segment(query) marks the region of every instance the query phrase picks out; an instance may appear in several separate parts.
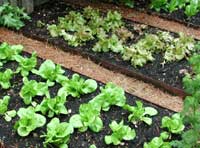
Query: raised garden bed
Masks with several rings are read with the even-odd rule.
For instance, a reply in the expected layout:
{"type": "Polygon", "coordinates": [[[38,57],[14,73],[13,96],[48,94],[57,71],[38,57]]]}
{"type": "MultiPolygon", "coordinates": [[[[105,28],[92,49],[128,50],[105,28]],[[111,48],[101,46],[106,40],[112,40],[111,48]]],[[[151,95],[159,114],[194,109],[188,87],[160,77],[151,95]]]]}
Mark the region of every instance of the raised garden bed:
{"type": "MultiPolygon", "coordinates": [[[[147,102],[142,99],[126,93],[127,103],[134,106],[136,100],[141,100],[144,104],[144,106],[148,106],[153,107],[158,111],[158,115],[153,117],[153,125],[149,126],[142,122],[135,126],[127,120],[129,113],[121,108],[120,107],[112,106],[108,112],[101,112],[101,116],[100,116],[104,123],[104,127],[100,133],[94,133],[89,130],[85,132],[81,133],[76,130],[71,136],[70,141],[68,145],[70,148],[81,147],[88,147],[92,144],[94,144],[98,147],[104,148],[108,147],[115,147],[113,146],[109,146],[104,143],[104,136],[110,134],[111,131],[108,125],[110,124],[112,120],[116,120],[118,122],[123,119],[127,125],[128,125],[132,128],[135,128],[137,135],[135,139],[128,142],[124,142],[124,145],[118,146],[114,146],[117,147],[125,147],[129,148],[134,147],[142,147],[144,142],[149,141],[154,137],[159,135],[162,130],[160,127],[162,117],[172,115],[174,112],[157,106],[151,103],[147,102]]],[[[15,147],[21,147],[25,148],[36,147],[43,147],[43,144],[44,138],[40,138],[40,135],[43,135],[46,130],[46,124],[43,128],[39,128],[33,132],[28,136],[24,138],[20,137],[13,129],[13,124],[20,118],[16,117],[11,122],[7,122],[2,118],[0,118],[0,128],[1,130],[0,135],[0,139],[6,148],[15,147]]],[[[14,75],[11,81],[11,88],[7,89],[7,90],[0,88],[0,99],[7,95],[11,97],[8,109],[12,109],[17,110],[22,107],[26,107],[21,98],[19,93],[23,85],[22,78],[21,74],[14,74],[14,75]]],[[[62,121],[68,121],[71,116],[77,113],[79,108],[80,104],[89,102],[93,98],[100,93],[99,87],[101,86],[103,87],[106,85],[98,81],[98,89],[93,93],[85,95],[82,95],[79,99],[71,97],[67,97],[67,101],[65,105],[71,112],[66,115],[62,115],[56,116],[62,121]]],[[[17,62],[6,62],[0,70],[1,72],[9,68],[15,71],[18,66],[17,62]]],[[[61,87],[57,82],[54,86],[49,88],[50,93],[51,97],[57,96],[57,90],[61,87]]],[[[32,73],[30,73],[28,77],[31,80],[35,80],[39,82],[46,82],[46,80],[32,73]]],[[[75,72],[72,71],[63,67],[62,67],[65,71],[64,75],[70,78],[75,72]]],[[[44,59],[37,58],[38,63],[36,69],[44,62],[44,59]]],[[[38,103],[42,102],[42,97],[34,97],[34,100],[38,103]]],[[[23,52],[23,57],[30,57],[30,54],[23,52]]],[[[80,74],[85,80],[89,78],[80,74]]],[[[47,122],[49,122],[51,118],[47,118],[47,122]]],[[[176,136],[172,138],[177,138],[176,136]]]]}
{"type": "MultiPolygon", "coordinates": [[[[37,21],[41,21],[46,24],[51,24],[57,22],[57,18],[66,14],[71,10],[81,11],[81,8],[73,7],[69,6],[63,1],[52,1],[48,3],[37,8],[31,15],[32,20],[31,22],[27,22],[25,27],[20,30],[23,34],[29,37],[40,40],[49,42],[50,44],[55,45],[66,51],[74,53],[79,54],[87,58],[89,58],[107,68],[118,71],[127,75],[136,77],[145,81],[152,83],[158,87],[164,88],[166,90],[172,93],[180,96],[184,96],[185,94],[182,88],[182,80],[183,74],[179,73],[182,69],[186,70],[190,70],[187,60],[182,60],[178,62],[168,63],[163,66],[161,63],[163,60],[162,56],[158,54],[154,57],[157,59],[150,63],[146,64],[143,68],[135,68],[128,62],[123,61],[120,55],[118,54],[107,52],[109,53],[96,53],[91,50],[92,46],[94,45],[95,41],[88,42],[86,45],[79,47],[74,48],[68,45],[64,39],[60,38],[54,38],[50,36],[49,32],[46,27],[37,28],[37,21]]],[[[138,35],[132,28],[136,23],[125,20],[126,26],[132,31],[134,35],[134,39],[129,43],[135,42],[143,36],[138,35]]],[[[148,26],[148,28],[144,31],[148,33],[155,33],[159,29],[148,26]]]]}

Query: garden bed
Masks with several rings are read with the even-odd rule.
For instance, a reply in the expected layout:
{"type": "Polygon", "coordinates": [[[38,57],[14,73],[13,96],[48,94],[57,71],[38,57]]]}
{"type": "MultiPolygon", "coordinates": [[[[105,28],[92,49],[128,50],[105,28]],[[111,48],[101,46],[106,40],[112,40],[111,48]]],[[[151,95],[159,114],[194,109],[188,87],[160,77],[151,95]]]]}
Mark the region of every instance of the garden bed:
{"type": "MultiPolygon", "coordinates": [[[[189,68],[187,60],[182,60],[178,62],[168,63],[163,66],[161,63],[163,60],[162,56],[158,54],[154,57],[157,59],[150,63],[146,64],[143,68],[135,68],[128,62],[122,61],[120,54],[110,53],[96,53],[91,50],[92,46],[96,42],[94,41],[87,42],[87,44],[83,46],[74,48],[75,47],[68,46],[65,40],[61,38],[55,38],[51,37],[46,27],[38,28],[37,23],[38,19],[44,23],[49,24],[56,23],[58,16],[63,16],[71,10],[81,11],[80,8],[68,6],[64,1],[55,2],[57,1],[53,1],[39,7],[31,14],[32,20],[31,22],[27,22],[25,27],[22,28],[21,31],[24,35],[40,40],[49,42],[50,44],[55,45],[63,50],[82,55],[87,58],[89,58],[107,68],[118,71],[127,75],[136,77],[143,80],[143,81],[152,83],[158,87],[161,87],[170,92],[177,95],[184,96],[184,92],[182,89],[182,83],[181,81],[183,76],[180,72],[182,69],[187,70],[191,69],[189,68]]],[[[134,36],[133,41],[128,42],[130,43],[135,42],[143,36],[138,35],[132,28],[136,23],[125,20],[126,26],[133,32],[134,36]]],[[[154,33],[159,29],[148,26],[148,28],[144,31],[148,33],[154,33]]]]}
{"type": "Polygon", "coordinates": [[[134,9],[145,12],[150,14],[157,15],[164,18],[171,20],[172,20],[185,24],[186,26],[190,26],[195,28],[199,28],[200,26],[200,13],[198,13],[195,15],[191,17],[187,17],[186,14],[185,14],[183,9],[177,10],[171,13],[167,12],[163,10],[159,11],[161,12],[156,12],[156,11],[149,8],[149,6],[150,2],[147,0],[143,1],[143,0],[142,1],[138,0],[140,1],[135,1],[135,5],[134,9]]]}
{"type": "MultiPolygon", "coordinates": [[[[88,147],[92,144],[94,144],[98,147],[104,148],[105,147],[114,147],[112,146],[107,146],[104,142],[104,135],[112,133],[108,125],[113,120],[120,121],[123,119],[127,125],[128,125],[132,128],[135,128],[137,135],[135,139],[128,142],[125,142],[123,146],[116,146],[119,147],[142,147],[144,142],[151,140],[153,137],[158,136],[162,130],[160,127],[162,117],[167,115],[168,116],[175,112],[162,108],[150,103],[145,101],[142,99],[126,93],[127,103],[134,106],[136,100],[139,100],[143,102],[145,106],[149,106],[153,107],[158,110],[158,115],[153,117],[153,125],[149,126],[143,123],[138,124],[138,127],[136,127],[132,124],[127,121],[128,116],[128,112],[119,107],[113,106],[111,108],[108,112],[101,112],[101,119],[103,120],[104,126],[103,130],[98,133],[94,133],[89,130],[83,133],[81,133],[76,130],[72,136],[71,136],[69,144],[68,144],[70,148],[81,147],[88,147]]],[[[25,148],[36,147],[43,147],[42,145],[43,139],[38,136],[42,135],[46,131],[45,128],[46,126],[33,132],[26,138],[22,138],[16,134],[13,130],[13,126],[18,118],[13,119],[11,122],[5,122],[2,117],[0,120],[0,130],[1,128],[0,136],[0,140],[2,140],[6,147],[21,147],[25,148]]],[[[25,106],[22,100],[19,95],[20,90],[23,85],[22,78],[19,74],[15,74],[11,82],[12,87],[6,91],[1,88],[0,91],[0,98],[6,95],[10,95],[11,99],[9,106],[9,109],[13,109],[17,110],[20,108],[25,106]]],[[[78,113],[78,109],[81,103],[86,103],[93,98],[100,92],[99,87],[105,85],[98,81],[98,89],[93,93],[87,95],[83,95],[80,99],[76,99],[72,97],[68,97],[68,100],[66,104],[67,109],[72,111],[70,114],[64,115],[57,116],[63,121],[68,121],[72,114],[78,113]]],[[[7,62],[0,71],[3,71],[8,68],[15,70],[19,65],[15,62],[7,62]]],[[[49,89],[51,96],[52,97],[56,96],[58,90],[61,86],[58,83],[49,89]]],[[[45,82],[45,80],[38,76],[34,74],[30,73],[28,78],[32,80],[36,80],[38,81],[45,82]]],[[[71,77],[75,72],[68,69],[63,68],[66,76],[71,77]]],[[[38,62],[37,69],[44,60],[39,58],[38,58],[38,62]]],[[[42,97],[35,97],[36,102],[41,102],[42,97]]],[[[22,56],[30,57],[30,54],[23,52],[22,56]]],[[[84,79],[88,79],[88,77],[81,75],[84,79]]],[[[49,117],[46,121],[50,121],[49,117]]]]}

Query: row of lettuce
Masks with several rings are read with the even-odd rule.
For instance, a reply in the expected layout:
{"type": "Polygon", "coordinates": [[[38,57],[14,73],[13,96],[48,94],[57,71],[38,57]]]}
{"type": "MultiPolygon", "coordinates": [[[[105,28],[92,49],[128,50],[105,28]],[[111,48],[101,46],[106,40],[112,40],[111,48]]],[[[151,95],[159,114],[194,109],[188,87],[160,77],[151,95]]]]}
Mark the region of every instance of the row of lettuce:
{"type": "MultiPolygon", "coordinates": [[[[112,83],[109,83],[102,87],[100,87],[100,93],[88,102],[89,103],[80,104],[79,113],[75,114],[70,117],[69,122],[60,122],[58,115],[67,115],[70,111],[66,106],[68,96],[75,98],[79,98],[83,95],[95,92],[98,86],[96,81],[89,79],[85,79],[77,74],[75,74],[70,78],[64,75],[65,71],[60,66],[55,64],[50,60],[43,61],[38,70],[36,69],[37,61],[36,55],[34,52],[31,57],[25,57],[20,54],[24,46],[18,45],[10,45],[6,43],[2,43],[0,46],[0,59],[2,68],[0,74],[0,82],[1,90],[16,89],[10,82],[14,75],[21,75],[24,83],[19,93],[24,103],[24,107],[19,108],[17,111],[8,109],[10,100],[15,99],[5,95],[0,101],[0,115],[4,117],[5,120],[9,122],[17,115],[18,119],[13,127],[19,135],[23,137],[27,136],[36,129],[44,126],[47,122],[46,118],[52,119],[47,125],[46,133],[40,136],[45,139],[44,143],[44,147],[46,147],[50,144],[60,147],[66,148],[68,143],[70,142],[70,136],[77,128],[79,132],[84,132],[88,130],[95,132],[100,132],[103,127],[103,122],[101,118],[101,112],[106,112],[110,110],[112,106],[118,106],[129,112],[128,121],[137,126],[139,126],[139,122],[144,122],[150,127],[153,121],[151,117],[158,114],[157,110],[151,107],[144,107],[142,101],[136,101],[134,106],[127,104],[124,90],[112,83]],[[58,91],[57,95],[52,99],[48,89],[58,83],[62,86],[58,91]],[[18,63],[18,67],[14,72],[10,69],[3,70],[4,64],[9,62],[14,61],[18,63]],[[29,80],[28,77],[30,73],[37,75],[43,78],[46,81],[38,82],[35,80],[29,80]],[[42,101],[38,102],[35,100],[38,96],[43,97],[42,101]]],[[[177,113],[169,117],[166,116],[162,118],[162,125],[163,131],[159,137],[155,137],[152,141],[144,143],[144,148],[170,147],[175,143],[176,145],[182,143],[182,141],[170,142],[171,135],[176,134],[181,134],[183,135],[189,131],[182,132],[185,127],[182,119],[192,118],[193,116],[189,115],[192,106],[187,101],[192,101],[191,96],[185,102],[186,108],[183,113],[177,113]]],[[[109,125],[112,131],[112,135],[106,135],[104,139],[106,144],[120,145],[125,140],[134,140],[137,134],[134,129],[124,124],[123,120],[120,122],[112,121],[109,125]]],[[[193,83],[192,79],[189,75],[184,78],[184,83],[190,85],[185,87],[190,90],[193,85],[187,83],[193,83]]],[[[194,122],[198,123],[199,119],[191,123],[187,119],[187,123],[192,124],[194,122]]],[[[190,130],[197,132],[192,126],[190,130]]],[[[198,110],[198,109],[194,111],[195,114],[198,110]]]]}
{"type": "MultiPolygon", "coordinates": [[[[121,14],[116,11],[110,11],[105,15],[100,13],[99,10],[89,7],[85,7],[81,12],[71,11],[63,17],[58,17],[58,24],[46,24],[40,20],[37,21],[36,26],[39,27],[44,27],[48,29],[50,34],[53,38],[63,38],[69,46],[75,47],[84,45],[91,41],[95,42],[91,50],[92,51],[101,53],[104,52],[111,52],[119,54],[123,60],[128,61],[135,67],[141,67],[150,62],[155,61],[155,54],[161,54],[163,60],[162,64],[169,62],[178,61],[188,57],[199,49],[199,44],[191,37],[185,35],[181,33],[175,37],[175,36],[168,32],[159,30],[155,33],[147,33],[148,27],[144,25],[136,25],[132,26],[135,31],[130,31],[130,28],[128,29],[122,19],[121,14]],[[131,40],[134,40],[136,34],[138,34],[142,37],[130,45],[131,40]]],[[[0,24],[11,28],[20,29],[24,25],[22,20],[26,19],[30,19],[23,10],[16,7],[13,7],[7,4],[0,6],[2,10],[0,20],[0,24]]]]}
{"type": "MultiPolygon", "coordinates": [[[[149,8],[158,11],[162,11],[160,10],[171,13],[178,10],[179,12],[182,9],[187,17],[191,17],[197,15],[200,11],[200,1],[198,0],[151,0],[149,1],[145,2],[149,4],[149,8]]],[[[104,1],[121,3],[125,4],[125,5],[130,7],[134,7],[134,0],[102,0],[104,1]]]]}

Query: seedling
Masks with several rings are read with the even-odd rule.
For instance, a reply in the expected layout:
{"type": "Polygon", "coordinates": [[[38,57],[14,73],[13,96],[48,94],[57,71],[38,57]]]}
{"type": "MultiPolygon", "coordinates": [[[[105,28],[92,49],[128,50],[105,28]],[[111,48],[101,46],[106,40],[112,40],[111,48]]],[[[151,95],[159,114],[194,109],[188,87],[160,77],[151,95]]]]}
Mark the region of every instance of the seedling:
{"type": "Polygon", "coordinates": [[[172,116],[171,118],[166,116],[162,118],[162,126],[160,127],[165,128],[167,128],[169,132],[176,134],[179,134],[184,130],[185,126],[184,126],[182,118],[180,114],[178,113],[177,113],[173,115],[172,116]]]}
{"type": "Polygon", "coordinates": [[[120,87],[119,87],[112,83],[107,83],[105,87],[103,88],[104,87],[99,88],[101,89],[101,93],[94,98],[94,99],[89,102],[95,104],[98,106],[100,106],[100,108],[104,111],[108,111],[112,105],[115,105],[121,107],[125,105],[126,99],[124,90],[120,87]]]}
{"type": "Polygon", "coordinates": [[[19,67],[17,68],[16,73],[20,72],[23,77],[24,77],[28,76],[30,71],[34,69],[37,64],[37,62],[36,53],[34,52],[30,58],[25,58],[19,55],[17,55],[15,56],[15,60],[19,63],[19,67]]]}
{"type": "Polygon", "coordinates": [[[151,107],[143,107],[143,103],[140,101],[136,101],[136,106],[131,106],[127,104],[123,106],[123,109],[127,110],[132,113],[128,116],[128,120],[134,124],[136,124],[140,121],[142,121],[149,125],[153,124],[152,123],[152,119],[151,117],[156,115],[158,113],[157,110],[151,107]]]}
{"type": "Polygon", "coordinates": [[[23,80],[24,84],[20,91],[20,95],[22,98],[25,104],[27,105],[31,104],[32,100],[33,97],[38,96],[44,96],[44,95],[48,98],[50,98],[50,96],[49,92],[48,87],[52,85],[50,83],[50,85],[46,83],[42,82],[38,82],[34,80],[30,80],[29,82],[28,78],[24,77],[23,80]]]}
{"type": "Polygon", "coordinates": [[[52,117],[55,115],[66,114],[68,114],[68,112],[65,106],[66,99],[64,98],[58,97],[58,96],[54,98],[44,98],[40,105],[39,104],[36,108],[36,111],[38,111],[42,112],[43,115],[46,115],[51,118],[52,117]]]}
{"type": "Polygon", "coordinates": [[[93,79],[88,79],[86,80],[80,77],[80,75],[76,74],[74,74],[71,79],[64,81],[63,86],[58,92],[58,96],[64,97],[65,98],[69,95],[73,96],[74,97],[78,97],[79,99],[80,95],[85,94],[91,93],[95,91],[97,89],[97,85],[96,81],[92,80],[93,79]]]}
{"type": "Polygon", "coordinates": [[[11,80],[13,75],[13,71],[10,69],[5,70],[7,71],[1,72],[0,73],[0,84],[3,89],[9,89],[11,86],[10,80],[11,80]]]}
{"type": "Polygon", "coordinates": [[[20,108],[18,112],[17,113],[17,114],[20,118],[15,124],[14,128],[16,129],[18,134],[23,137],[28,136],[30,133],[31,132],[37,128],[44,126],[44,125],[46,122],[46,118],[43,116],[39,114],[35,113],[35,111],[33,107],[30,107],[26,108],[20,108]]]}
{"type": "Polygon", "coordinates": [[[110,135],[106,135],[104,139],[106,144],[112,144],[117,145],[122,144],[122,140],[124,140],[128,141],[129,140],[133,140],[136,136],[135,130],[130,128],[129,126],[125,125],[124,126],[124,122],[123,119],[119,124],[115,121],[112,121],[111,125],[110,123],[109,126],[112,130],[114,132],[110,135]]]}
{"type": "Polygon", "coordinates": [[[70,135],[74,132],[73,126],[70,124],[66,122],[60,122],[58,118],[54,118],[50,121],[51,122],[47,124],[47,132],[46,134],[41,136],[41,137],[45,137],[45,142],[43,143],[45,148],[49,145],[52,144],[54,146],[61,148],[68,148],[67,143],[68,143],[70,139],[70,135]]]}
{"type": "Polygon", "coordinates": [[[79,109],[79,114],[76,114],[71,117],[69,122],[70,122],[71,126],[72,124],[74,128],[78,128],[79,130],[79,131],[83,132],[87,130],[88,128],[92,130],[94,132],[99,132],[103,127],[103,123],[100,117],[100,108],[97,107],[91,103],[87,103],[89,104],[81,104],[80,108],[79,109]]]}

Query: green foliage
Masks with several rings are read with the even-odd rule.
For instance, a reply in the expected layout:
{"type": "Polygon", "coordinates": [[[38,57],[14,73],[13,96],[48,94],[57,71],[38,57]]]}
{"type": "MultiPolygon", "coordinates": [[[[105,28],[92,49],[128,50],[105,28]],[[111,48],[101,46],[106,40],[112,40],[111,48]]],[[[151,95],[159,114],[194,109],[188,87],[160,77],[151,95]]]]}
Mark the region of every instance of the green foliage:
{"type": "Polygon", "coordinates": [[[122,26],[123,25],[122,18],[121,14],[119,12],[115,11],[111,12],[113,11],[108,11],[108,12],[104,20],[103,28],[108,32],[108,31],[117,29],[118,28],[122,26]]]}
{"type": "Polygon", "coordinates": [[[172,145],[175,147],[180,148],[184,147],[185,148],[193,148],[200,147],[199,141],[200,139],[200,133],[199,135],[200,127],[200,117],[199,119],[200,113],[200,99],[199,101],[200,93],[200,84],[199,86],[200,81],[200,77],[199,68],[198,70],[199,65],[198,61],[200,60],[198,55],[195,55],[189,59],[189,61],[192,66],[193,70],[193,74],[186,74],[186,75],[183,80],[184,89],[188,95],[184,100],[183,110],[181,113],[182,118],[185,125],[189,125],[190,128],[183,132],[181,136],[182,138],[181,140],[177,140],[172,142],[172,145]]]}
{"type": "Polygon", "coordinates": [[[161,127],[163,128],[167,128],[169,132],[173,133],[174,134],[180,134],[182,131],[183,133],[183,131],[185,127],[183,123],[183,120],[180,114],[178,113],[174,113],[176,114],[173,114],[171,118],[167,116],[163,117],[162,119],[162,123],[161,127]]]}
{"type": "MultiPolygon", "coordinates": [[[[64,72],[64,71],[61,67],[60,65],[56,65],[50,60],[46,60],[46,61],[42,63],[39,69],[40,70],[32,70],[32,72],[40,76],[45,79],[49,80],[49,82],[57,81],[57,82],[59,81],[59,77],[63,77],[62,76],[64,72]]],[[[53,83],[52,84],[53,86],[53,83]]]]}
{"type": "Polygon", "coordinates": [[[74,97],[78,97],[78,98],[81,96],[79,95],[91,93],[95,91],[97,89],[97,85],[96,81],[92,80],[93,79],[88,79],[86,80],[80,77],[80,75],[76,74],[74,74],[71,79],[69,79],[65,81],[64,80],[62,84],[63,86],[63,87],[59,89],[58,93],[58,97],[59,96],[66,98],[69,94],[70,95],[74,97]]]}
{"type": "Polygon", "coordinates": [[[131,106],[127,104],[123,106],[123,109],[127,110],[132,113],[128,116],[128,119],[129,121],[135,123],[133,124],[137,124],[137,122],[142,121],[149,125],[153,124],[152,123],[152,119],[149,117],[154,116],[158,113],[157,110],[151,107],[143,107],[143,103],[140,101],[136,101],[136,106],[131,106]]]}
{"type": "Polygon", "coordinates": [[[17,55],[16,54],[15,59],[19,64],[19,66],[16,71],[17,73],[20,72],[23,77],[25,77],[29,75],[29,72],[33,70],[37,64],[37,62],[36,53],[34,52],[30,58],[25,58],[19,55],[17,55]]]}
{"type": "Polygon", "coordinates": [[[179,9],[184,9],[185,14],[189,17],[196,15],[200,10],[200,1],[196,0],[168,0],[170,1],[166,0],[151,0],[151,8],[157,10],[155,11],[160,11],[162,9],[166,11],[169,11],[170,13],[179,9]]]}
{"type": "Polygon", "coordinates": [[[50,98],[50,96],[48,88],[49,85],[46,83],[42,82],[38,82],[34,80],[30,80],[30,82],[25,76],[23,79],[24,84],[20,91],[20,95],[22,98],[25,104],[28,105],[32,102],[32,98],[36,96],[44,96],[44,95],[48,98],[50,98]]]}
{"type": "Polygon", "coordinates": [[[106,144],[111,144],[118,145],[123,142],[121,141],[123,140],[133,140],[136,136],[135,130],[130,128],[129,126],[125,125],[124,124],[123,119],[119,124],[115,121],[112,121],[111,125],[110,123],[109,126],[112,130],[114,132],[110,135],[106,135],[104,139],[106,144]]]}
{"type": "Polygon", "coordinates": [[[9,5],[11,4],[6,3],[0,6],[0,25],[5,26],[10,28],[14,28],[18,30],[22,27],[24,26],[23,20],[29,20],[30,18],[24,11],[24,9],[19,9],[21,8],[14,6],[9,5]]]}
{"type": "Polygon", "coordinates": [[[60,122],[58,118],[54,118],[50,121],[51,122],[47,124],[47,132],[46,134],[41,136],[41,137],[45,137],[44,147],[46,148],[49,144],[53,144],[51,145],[61,148],[68,148],[67,143],[69,142],[70,138],[70,133],[71,135],[74,131],[73,126],[70,124],[66,122],[60,122]]]}
{"type": "Polygon", "coordinates": [[[58,96],[54,98],[44,98],[40,105],[39,104],[36,108],[36,111],[38,111],[42,112],[43,115],[46,115],[51,118],[52,116],[53,118],[54,114],[58,115],[63,114],[68,114],[68,112],[65,106],[66,99],[64,98],[58,97],[58,96]]]}
{"type": "Polygon", "coordinates": [[[10,100],[10,96],[4,96],[3,99],[0,99],[0,115],[4,115],[4,113],[6,113],[8,109],[8,105],[10,100]]]}
{"type": "Polygon", "coordinates": [[[35,113],[35,111],[33,107],[30,107],[26,108],[20,108],[18,112],[17,113],[17,114],[20,118],[15,124],[14,128],[16,129],[18,134],[23,137],[28,136],[30,133],[31,132],[37,128],[44,126],[44,125],[46,122],[46,118],[43,116],[39,114],[35,113]]]}
{"type": "Polygon", "coordinates": [[[69,122],[70,122],[71,126],[72,124],[74,128],[78,128],[79,130],[79,131],[83,132],[87,130],[88,128],[92,130],[94,132],[99,132],[103,127],[103,123],[100,117],[100,108],[96,106],[91,103],[87,103],[89,104],[81,104],[79,108],[79,114],[76,114],[71,117],[69,122]]]}
{"type": "Polygon", "coordinates": [[[4,115],[4,119],[8,122],[10,122],[12,119],[13,118],[16,116],[17,112],[14,110],[9,110],[11,111],[7,111],[4,115]]]}
{"type": "Polygon", "coordinates": [[[10,69],[5,70],[7,71],[1,72],[0,73],[0,84],[3,89],[7,89],[11,87],[10,80],[11,80],[13,75],[13,71],[10,69]]]}
{"type": "Polygon", "coordinates": [[[21,52],[23,48],[23,46],[21,45],[9,45],[9,44],[5,42],[1,44],[0,47],[0,62],[3,61],[1,62],[6,62],[11,60],[15,60],[15,56],[21,53],[21,52]]]}
{"type": "Polygon", "coordinates": [[[122,53],[124,50],[124,48],[122,44],[122,41],[120,40],[119,39],[114,33],[111,37],[107,38],[108,37],[102,38],[95,44],[95,45],[92,49],[93,51],[98,52],[107,52],[111,51],[117,53],[122,53]]]}
{"type": "Polygon", "coordinates": [[[103,89],[102,87],[100,88],[101,92],[100,94],[96,96],[93,100],[90,101],[90,103],[95,104],[100,107],[103,111],[108,111],[112,105],[115,105],[121,107],[125,105],[126,101],[125,93],[123,89],[120,87],[119,87],[112,83],[107,83],[105,87],[103,89]]]}
{"type": "Polygon", "coordinates": [[[132,45],[133,46],[127,47],[126,47],[123,55],[123,59],[126,60],[131,60],[131,64],[135,67],[139,66],[143,66],[145,64],[149,61],[153,61],[154,60],[153,53],[158,52],[162,50],[164,46],[164,43],[162,43],[157,35],[151,34],[146,34],[144,38],[140,39],[137,43],[132,45]]]}
{"type": "Polygon", "coordinates": [[[167,141],[170,135],[166,132],[162,132],[159,137],[157,137],[153,138],[150,142],[146,143],[148,142],[145,142],[143,148],[171,148],[171,146],[170,142],[166,142],[165,143],[166,139],[167,141]]]}
{"type": "Polygon", "coordinates": [[[92,144],[92,146],[91,144],[89,148],[97,148],[95,144],[92,144]]]}

